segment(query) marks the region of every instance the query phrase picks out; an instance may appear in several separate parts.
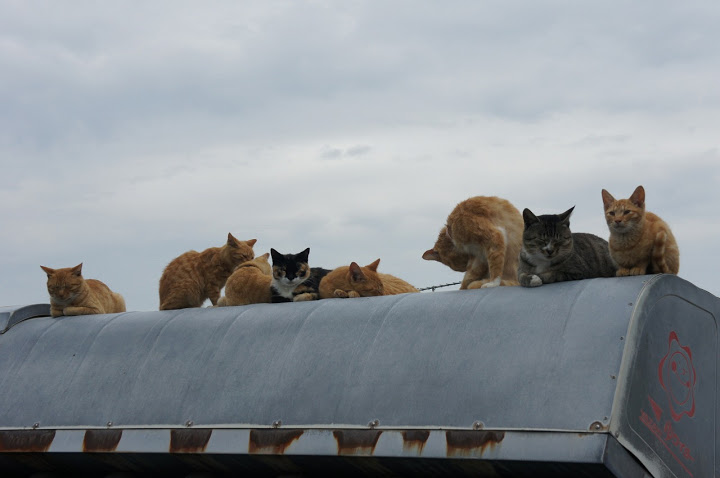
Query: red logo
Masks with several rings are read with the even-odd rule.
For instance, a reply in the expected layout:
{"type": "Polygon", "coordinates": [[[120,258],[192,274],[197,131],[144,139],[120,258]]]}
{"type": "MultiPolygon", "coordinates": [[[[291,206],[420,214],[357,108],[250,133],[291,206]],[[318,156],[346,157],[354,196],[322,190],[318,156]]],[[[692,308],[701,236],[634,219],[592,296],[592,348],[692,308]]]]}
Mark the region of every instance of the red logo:
{"type": "Polygon", "coordinates": [[[676,422],[680,420],[684,414],[692,418],[695,411],[695,400],[694,396],[696,380],[696,373],[692,361],[692,353],[689,347],[680,345],[676,332],[672,331],[669,336],[668,351],[659,364],[658,371],[660,384],[665,391],[669,401],[671,418],[676,422]]]}

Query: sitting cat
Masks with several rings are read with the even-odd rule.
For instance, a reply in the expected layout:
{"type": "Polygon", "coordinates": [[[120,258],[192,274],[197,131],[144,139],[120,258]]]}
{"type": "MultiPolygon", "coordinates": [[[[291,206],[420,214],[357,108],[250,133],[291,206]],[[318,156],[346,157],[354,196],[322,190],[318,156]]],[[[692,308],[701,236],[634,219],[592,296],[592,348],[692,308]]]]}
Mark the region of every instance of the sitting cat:
{"type": "Polygon", "coordinates": [[[669,226],[658,216],[645,210],[645,192],[643,186],[638,186],[629,199],[616,199],[603,188],[602,193],[606,221],[610,231],[609,249],[611,257],[619,267],[616,276],[641,275],[659,273],[677,274],[679,270],[679,248],[669,226]]]}
{"type": "MultiPolygon", "coordinates": [[[[493,287],[500,285],[516,285],[518,257],[522,244],[523,222],[519,211],[507,200],[496,197],[476,196],[460,202],[448,216],[446,225],[447,233],[454,245],[457,252],[469,256],[460,289],[467,289],[493,287]]],[[[453,264],[459,266],[454,259],[453,264]]]]}
{"type": "Polygon", "coordinates": [[[125,312],[126,308],[124,299],[120,294],[112,291],[101,281],[93,279],[83,279],[82,274],[82,263],[74,267],[57,269],[41,266],[48,276],[47,287],[50,297],[51,317],[97,314],[125,312]]]}
{"type": "Polygon", "coordinates": [[[440,232],[437,240],[433,248],[428,250],[423,253],[422,258],[426,260],[432,260],[440,262],[445,265],[458,272],[466,272],[470,260],[470,256],[457,250],[447,232],[447,228],[443,227],[440,232]]]}
{"type": "Polygon", "coordinates": [[[226,281],[238,265],[254,258],[253,246],[257,240],[239,241],[229,233],[227,243],[220,247],[212,247],[200,252],[192,250],[184,253],[171,261],[164,270],[159,283],[160,310],[166,310],[196,307],[201,307],[204,301],[209,298],[212,304],[216,305],[226,281]]]}
{"type": "Polygon", "coordinates": [[[319,298],[318,289],[320,281],[330,270],[317,267],[309,268],[308,260],[310,249],[306,249],[298,254],[282,254],[271,248],[272,262],[272,275],[271,294],[273,303],[284,302],[315,300],[319,298]]]}
{"type": "Polygon", "coordinates": [[[237,267],[226,282],[225,289],[225,295],[218,300],[217,306],[236,306],[259,303],[271,303],[271,293],[270,289],[272,280],[272,269],[268,261],[270,253],[265,253],[252,260],[244,262],[237,267]]]}
{"type": "Polygon", "coordinates": [[[419,290],[403,280],[391,275],[377,272],[380,259],[364,267],[361,267],[353,261],[349,266],[342,266],[331,271],[320,281],[319,294],[321,299],[332,298],[349,298],[399,294],[411,292],[419,292],[419,290]]]}
{"type": "Polygon", "coordinates": [[[528,208],[523,211],[525,227],[523,235],[523,246],[519,257],[518,280],[523,287],[535,287],[549,283],[600,277],[611,277],[615,275],[616,268],[610,257],[607,242],[603,239],[592,234],[570,232],[569,219],[574,207],[559,215],[547,215],[535,216],[528,208]]]}

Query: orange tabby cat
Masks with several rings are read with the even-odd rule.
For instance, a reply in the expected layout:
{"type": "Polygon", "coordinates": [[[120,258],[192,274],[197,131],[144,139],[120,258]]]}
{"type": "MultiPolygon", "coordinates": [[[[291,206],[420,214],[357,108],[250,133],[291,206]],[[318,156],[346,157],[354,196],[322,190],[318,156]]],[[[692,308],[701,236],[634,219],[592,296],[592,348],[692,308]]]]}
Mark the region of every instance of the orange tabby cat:
{"type": "Polygon", "coordinates": [[[113,292],[103,282],[93,279],[83,279],[82,274],[82,263],[74,267],[70,268],[53,269],[45,266],[39,266],[48,274],[47,287],[50,297],[51,317],[97,314],[125,312],[126,308],[124,298],[118,293],[113,292]]]}
{"type": "Polygon", "coordinates": [[[645,192],[643,186],[638,186],[629,199],[616,199],[603,188],[602,193],[606,221],[610,230],[609,249],[611,257],[619,267],[616,276],[626,276],[659,273],[677,274],[679,270],[679,251],[677,243],[669,227],[661,218],[650,212],[645,211],[645,192]]]}
{"type": "Polygon", "coordinates": [[[476,196],[460,202],[448,216],[446,225],[447,233],[458,252],[468,256],[465,274],[460,289],[468,289],[492,287],[500,285],[518,285],[517,278],[518,257],[521,249],[524,226],[522,215],[509,201],[496,197],[476,196]]]}
{"type": "Polygon", "coordinates": [[[271,303],[271,296],[272,268],[268,260],[270,253],[266,253],[251,260],[243,263],[239,265],[228,279],[225,286],[225,295],[218,300],[217,306],[235,306],[259,303],[271,303]]]}
{"type": "Polygon", "coordinates": [[[470,256],[457,250],[447,232],[447,228],[443,227],[440,232],[437,240],[433,248],[428,250],[423,253],[422,258],[426,260],[432,260],[440,262],[455,271],[460,272],[466,272],[470,260],[470,256]]]}
{"type": "Polygon", "coordinates": [[[319,287],[319,294],[321,299],[337,297],[344,298],[367,297],[385,295],[391,295],[412,292],[419,292],[419,290],[403,280],[391,275],[377,272],[380,258],[365,267],[361,267],[353,261],[349,266],[343,266],[330,271],[321,281],[319,287]]]}
{"type": "Polygon", "coordinates": [[[256,242],[256,238],[246,241],[239,241],[229,233],[227,243],[220,247],[212,247],[200,252],[192,250],[181,255],[170,262],[164,270],[159,283],[160,310],[165,310],[195,307],[201,307],[204,301],[209,298],[212,304],[216,305],[225,282],[232,273],[236,266],[253,258],[254,254],[252,247],[256,242]]]}

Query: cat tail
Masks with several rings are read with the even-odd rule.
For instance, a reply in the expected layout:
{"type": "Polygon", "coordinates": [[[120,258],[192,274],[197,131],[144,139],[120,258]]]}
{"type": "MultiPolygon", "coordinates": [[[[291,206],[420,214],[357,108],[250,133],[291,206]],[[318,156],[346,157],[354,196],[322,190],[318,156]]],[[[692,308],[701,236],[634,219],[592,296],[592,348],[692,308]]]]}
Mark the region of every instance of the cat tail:
{"type": "Polygon", "coordinates": [[[667,264],[665,258],[665,254],[667,239],[667,233],[664,231],[659,231],[656,235],[654,240],[651,260],[653,265],[653,269],[657,272],[658,271],[664,273],[671,273],[670,269],[667,264]]]}

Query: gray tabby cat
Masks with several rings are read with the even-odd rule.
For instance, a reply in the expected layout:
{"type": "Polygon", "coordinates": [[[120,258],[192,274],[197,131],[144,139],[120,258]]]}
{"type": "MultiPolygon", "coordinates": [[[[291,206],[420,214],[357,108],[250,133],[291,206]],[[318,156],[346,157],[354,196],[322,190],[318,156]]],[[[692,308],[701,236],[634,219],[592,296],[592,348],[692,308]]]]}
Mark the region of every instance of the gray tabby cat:
{"type": "Polygon", "coordinates": [[[527,208],[522,212],[525,225],[523,236],[523,246],[519,257],[518,280],[523,287],[535,287],[549,283],[600,277],[614,277],[617,269],[610,256],[607,241],[593,234],[581,233],[571,233],[569,226],[569,219],[574,207],[559,215],[546,215],[536,216],[527,208]]]}

